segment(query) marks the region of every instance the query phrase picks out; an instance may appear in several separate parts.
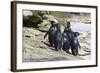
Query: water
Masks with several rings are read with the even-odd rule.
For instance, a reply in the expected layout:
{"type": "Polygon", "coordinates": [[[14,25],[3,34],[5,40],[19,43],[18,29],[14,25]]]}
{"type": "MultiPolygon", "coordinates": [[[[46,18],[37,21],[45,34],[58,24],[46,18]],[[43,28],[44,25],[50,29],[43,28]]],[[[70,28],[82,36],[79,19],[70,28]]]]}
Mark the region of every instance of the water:
{"type": "Polygon", "coordinates": [[[77,30],[81,31],[90,32],[91,30],[91,24],[87,24],[79,22],[71,22],[71,27],[73,30],[77,30]]]}

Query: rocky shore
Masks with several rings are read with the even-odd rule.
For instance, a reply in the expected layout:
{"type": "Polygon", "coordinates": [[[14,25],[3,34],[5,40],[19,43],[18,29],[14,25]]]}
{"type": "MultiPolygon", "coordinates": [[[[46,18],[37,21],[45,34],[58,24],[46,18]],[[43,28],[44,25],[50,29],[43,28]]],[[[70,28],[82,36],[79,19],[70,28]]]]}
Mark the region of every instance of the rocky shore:
{"type": "Polygon", "coordinates": [[[91,58],[91,54],[90,43],[90,39],[91,35],[90,32],[86,32],[80,31],[79,30],[80,36],[78,37],[80,42],[81,48],[79,52],[79,55],[77,56],[73,56],[70,51],[70,53],[67,53],[62,50],[57,52],[58,51],[53,51],[55,50],[51,47],[49,47],[48,38],[44,39],[43,40],[43,36],[44,36],[46,32],[40,31],[40,30],[35,28],[23,27],[23,47],[22,51],[23,49],[22,54],[23,54],[22,57],[23,62],[37,62],[52,61],[56,61],[67,60],[65,61],[70,60],[86,60],[91,58]]]}

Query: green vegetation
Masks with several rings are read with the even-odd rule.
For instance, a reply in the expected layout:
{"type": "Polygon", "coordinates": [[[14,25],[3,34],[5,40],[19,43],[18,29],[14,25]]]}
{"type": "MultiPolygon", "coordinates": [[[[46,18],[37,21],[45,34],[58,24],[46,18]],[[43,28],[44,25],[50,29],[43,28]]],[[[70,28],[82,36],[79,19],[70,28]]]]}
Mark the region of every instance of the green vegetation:
{"type": "Polygon", "coordinates": [[[71,17],[71,13],[65,12],[52,12],[52,15],[56,17],[63,18],[70,18],[71,17]]]}

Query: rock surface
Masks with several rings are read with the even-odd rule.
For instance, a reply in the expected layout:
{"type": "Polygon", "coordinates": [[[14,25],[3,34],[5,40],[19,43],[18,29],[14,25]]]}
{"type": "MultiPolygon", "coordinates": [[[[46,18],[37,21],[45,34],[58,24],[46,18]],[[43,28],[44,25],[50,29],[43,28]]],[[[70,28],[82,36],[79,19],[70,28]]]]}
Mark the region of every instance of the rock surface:
{"type": "Polygon", "coordinates": [[[79,55],[78,56],[74,56],[70,53],[72,52],[68,53],[64,52],[63,50],[59,51],[54,51],[54,48],[47,46],[49,45],[47,36],[46,39],[43,39],[43,38],[45,34],[45,32],[42,32],[35,28],[33,28],[23,27],[23,50],[22,48],[23,52],[22,55],[23,57],[22,58],[23,62],[38,62],[49,61],[53,61],[68,60],[86,60],[91,58],[91,54],[90,43],[90,38],[91,34],[87,32],[84,32],[80,31],[79,41],[80,41],[81,48],[79,52],[79,55]]]}

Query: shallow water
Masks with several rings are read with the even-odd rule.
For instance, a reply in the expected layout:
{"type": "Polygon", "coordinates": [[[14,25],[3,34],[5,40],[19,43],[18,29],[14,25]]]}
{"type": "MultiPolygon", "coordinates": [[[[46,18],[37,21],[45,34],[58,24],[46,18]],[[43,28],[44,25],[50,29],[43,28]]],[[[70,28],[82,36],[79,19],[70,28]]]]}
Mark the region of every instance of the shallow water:
{"type": "Polygon", "coordinates": [[[81,31],[90,32],[91,30],[91,24],[87,24],[78,22],[71,22],[71,27],[73,30],[77,30],[81,31]]]}

